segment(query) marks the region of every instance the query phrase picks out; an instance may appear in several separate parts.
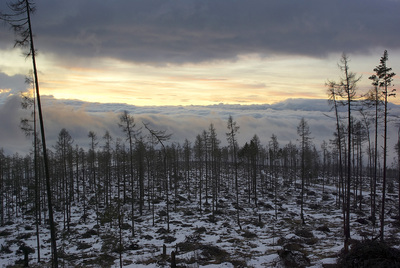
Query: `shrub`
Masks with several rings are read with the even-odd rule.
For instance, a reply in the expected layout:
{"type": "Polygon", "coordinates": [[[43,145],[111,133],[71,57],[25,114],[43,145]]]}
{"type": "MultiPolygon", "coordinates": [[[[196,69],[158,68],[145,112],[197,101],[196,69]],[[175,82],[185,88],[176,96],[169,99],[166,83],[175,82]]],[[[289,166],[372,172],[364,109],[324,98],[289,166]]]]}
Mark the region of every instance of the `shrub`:
{"type": "Polygon", "coordinates": [[[87,249],[92,247],[90,244],[82,242],[80,242],[79,244],[78,242],[77,249],[78,250],[82,250],[87,249]]]}
{"type": "Polygon", "coordinates": [[[97,235],[98,233],[96,230],[92,229],[91,229],[87,231],[83,234],[82,235],[81,237],[87,239],[85,238],[90,238],[94,235],[97,235]]]}
{"type": "Polygon", "coordinates": [[[324,225],[319,227],[315,230],[325,232],[330,232],[330,230],[328,226],[324,225]]]}
{"type": "Polygon", "coordinates": [[[103,241],[103,243],[101,247],[101,251],[105,253],[111,252],[115,252],[119,246],[119,242],[118,238],[112,235],[113,234],[109,234],[101,237],[103,241]]]}
{"type": "Polygon", "coordinates": [[[201,234],[206,232],[207,231],[205,227],[203,226],[201,227],[199,227],[195,229],[195,233],[201,234]]]}
{"type": "Polygon", "coordinates": [[[35,229],[31,226],[27,225],[24,227],[26,231],[31,231],[35,229]]]}
{"type": "Polygon", "coordinates": [[[209,260],[215,259],[213,260],[215,260],[214,264],[218,264],[226,261],[229,259],[229,255],[228,252],[216,246],[208,245],[204,245],[201,247],[202,253],[202,255],[209,260]]]}
{"type": "Polygon", "coordinates": [[[94,259],[86,260],[85,259],[84,264],[85,266],[100,267],[110,267],[113,265],[116,258],[110,255],[106,254],[101,254],[101,255],[94,259]]]}
{"type": "Polygon", "coordinates": [[[242,232],[242,235],[243,237],[251,239],[252,238],[256,238],[257,236],[255,233],[245,230],[243,234],[242,232]]]}
{"type": "Polygon", "coordinates": [[[30,233],[23,233],[19,234],[16,238],[20,240],[24,240],[28,239],[33,235],[30,233]]]}
{"type": "Polygon", "coordinates": [[[4,231],[0,231],[0,237],[7,236],[11,235],[13,233],[7,230],[2,230],[4,231]]]}
{"type": "Polygon", "coordinates": [[[302,252],[287,250],[283,249],[278,251],[278,254],[282,261],[284,265],[284,267],[300,267],[298,268],[306,267],[310,265],[310,261],[308,257],[303,253],[302,252]]]}
{"type": "Polygon", "coordinates": [[[110,223],[114,220],[112,219],[118,219],[118,210],[112,206],[110,206],[105,209],[104,213],[99,213],[100,224],[103,225],[106,223],[110,223]]]}
{"type": "Polygon", "coordinates": [[[175,241],[177,239],[175,237],[171,236],[164,236],[163,240],[164,238],[164,243],[171,243],[175,241]]]}
{"type": "Polygon", "coordinates": [[[0,252],[3,253],[8,254],[12,253],[12,252],[9,247],[10,246],[5,245],[1,245],[1,247],[0,252]]]}
{"type": "Polygon", "coordinates": [[[131,225],[128,223],[123,223],[121,227],[122,230],[127,230],[131,229],[131,225]]]}
{"type": "Polygon", "coordinates": [[[185,210],[184,212],[184,216],[194,216],[194,212],[191,210],[185,210]]]}
{"type": "Polygon", "coordinates": [[[194,251],[194,250],[198,249],[199,245],[198,243],[191,241],[189,240],[191,239],[188,239],[184,242],[179,243],[176,245],[178,249],[179,247],[179,251],[186,252],[194,251]]]}
{"type": "Polygon", "coordinates": [[[364,242],[360,242],[355,244],[347,254],[344,254],[339,258],[338,263],[340,267],[378,267],[376,268],[385,267],[398,267],[400,260],[400,250],[390,247],[386,244],[378,241],[366,241],[364,242]]]}
{"type": "Polygon", "coordinates": [[[312,232],[308,230],[304,229],[299,229],[295,231],[295,234],[300,237],[307,238],[313,238],[314,236],[312,232]]]}

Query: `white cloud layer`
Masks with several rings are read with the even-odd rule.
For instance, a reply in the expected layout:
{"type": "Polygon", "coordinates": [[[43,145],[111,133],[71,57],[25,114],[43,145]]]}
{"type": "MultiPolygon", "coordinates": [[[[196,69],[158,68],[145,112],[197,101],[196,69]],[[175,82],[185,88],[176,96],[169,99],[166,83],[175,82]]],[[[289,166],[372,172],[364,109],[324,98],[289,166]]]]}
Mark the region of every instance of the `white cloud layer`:
{"type": "MultiPolygon", "coordinates": [[[[326,115],[333,115],[326,100],[289,99],[283,102],[271,105],[226,105],[196,106],[173,106],[141,107],[124,104],[111,104],[91,103],[75,100],[59,100],[44,95],[43,100],[46,131],[49,146],[53,146],[61,129],[67,129],[78,146],[87,147],[90,141],[87,136],[89,131],[94,131],[99,138],[99,146],[102,142],[101,138],[108,129],[114,139],[124,137],[118,126],[120,113],[125,110],[135,117],[137,127],[141,127],[143,122],[150,123],[151,127],[158,130],[165,130],[172,135],[170,142],[183,143],[186,138],[193,143],[197,135],[208,129],[212,122],[217,131],[217,135],[222,145],[226,145],[227,120],[230,114],[239,126],[238,141],[241,147],[256,134],[265,147],[274,133],[278,137],[278,141],[282,147],[289,142],[298,144],[297,126],[302,116],[306,119],[310,127],[314,143],[319,147],[320,143],[324,140],[328,141],[332,139],[335,128],[335,120],[326,115]]],[[[21,117],[27,116],[27,112],[21,111],[18,98],[14,96],[8,98],[6,102],[0,106],[0,124],[4,127],[0,128],[0,140],[5,153],[26,152],[30,149],[30,140],[25,138],[18,126],[21,117]]],[[[397,124],[392,120],[389,124],[389,138],[390,156],[394,152],[393,148],[397,138],[397,124]]],[[[391,104],[391,114],[400,116],[400,106],[391,104]]],[[[141,134],[147,134],[143,128],[141,134]]]]}

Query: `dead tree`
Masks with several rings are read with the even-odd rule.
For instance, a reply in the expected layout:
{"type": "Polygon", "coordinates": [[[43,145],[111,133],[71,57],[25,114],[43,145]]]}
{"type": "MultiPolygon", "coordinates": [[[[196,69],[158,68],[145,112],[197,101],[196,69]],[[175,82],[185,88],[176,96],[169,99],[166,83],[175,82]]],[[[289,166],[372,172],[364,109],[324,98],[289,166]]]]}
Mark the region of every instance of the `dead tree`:
{"type": "Polygon", "coordinates": [[[47,152],[46,140],[44,127],[44,123],[39,88],[38,74],[36,62],[36,51],[34,46],[33,33],[31,21],[31,14],[35,11],[35,7],[33,1],[25,0],[18,0],[8,5],[13,13],[7,14],[0,13],[0,19],[3,20],[9,24],[18,36],[17,40],[15,42],[15,46],[23,47],[27,47],[29,48],[27,56],[31,56],[33,68],[34,83],[35,87],[38,111],[41,134],[46,181],[46,187],[48,206],[49,220],[51,237],[52,259],[52,263],[53,267],[58,267],[58,256],[57,251],[55,227],[53,215],[53,210],[51,188],[50,180],[49,163],[47,152]]]}

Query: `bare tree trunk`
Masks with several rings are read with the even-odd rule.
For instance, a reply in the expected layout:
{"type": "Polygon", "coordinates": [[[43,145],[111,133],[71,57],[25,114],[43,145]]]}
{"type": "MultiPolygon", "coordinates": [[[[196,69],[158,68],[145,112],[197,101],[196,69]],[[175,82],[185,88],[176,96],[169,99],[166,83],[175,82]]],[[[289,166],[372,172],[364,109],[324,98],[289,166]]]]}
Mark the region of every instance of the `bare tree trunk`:
{"type": "Polygon", "coordinates": [[[388,98],[387,90],[387,86],[385,82],[385,91],[384,95],[385,95],[384,116],[384,140],[383,151],[383,171],[382,192],[382,206],[381,210],[380,229],[380,237],[381,241],[384,241],[384,226],[385,218],[384,220],[385,214],[385,210],[386,190],[386,179],[387,167],[386,169],[387,163],[387,96],[388,98]]]}
{"type": "Polygon", "coordinates": [[[398,220],[400,223],[400,129],[399,127],[398,136],[398,144],[397,148],[398,158],[398,190],[398,220]]]}
{"type": "Polygon", "coordinates": [[[38,74],[36,66],[35,50],[34,46],[32,29],[30,15],[30,10],[29,1],[25,0],[26,6],[27,17],[30,41],[30,47],[33,67],[34,77],[38,107],[39,119],[41,132],[43,152],[46,180],[46,187],[48,206],[49,219],[51,238],[51,244],[53,259],[53,267],[58,267],[58,259],[56,239],[55,226],[53,215],[52,196],[51,191],[50,176],[48,160],[46,141],[44,127],[44,123],[41,105],[41,101],[39,91],[39,87],[38,74]]]}

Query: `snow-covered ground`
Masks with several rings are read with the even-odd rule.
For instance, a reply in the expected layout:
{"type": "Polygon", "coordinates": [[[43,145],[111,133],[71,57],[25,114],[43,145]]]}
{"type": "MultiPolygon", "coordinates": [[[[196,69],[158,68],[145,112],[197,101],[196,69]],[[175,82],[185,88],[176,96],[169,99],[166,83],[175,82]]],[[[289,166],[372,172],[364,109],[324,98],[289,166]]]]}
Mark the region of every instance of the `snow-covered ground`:
{"type": "MultiPolygon", "coordinates": [[[[183,192],[179,193],[180,198],[175,210],[173,202],[170,206],[170,229],[168,233],[165,212],[167,203],[161,202],[155,205],[155,225],[150,208],[146,205],[143,216],[137,216],[135,223],[135,237],[131,236],[130,217],[123,218],[125,224],[122,233],[122,261],[124,267],[169,267],[171,252],[175,251],[177,265],[184,267],[285,267],[278,253],[284,248],[299,252],[308,257],[310,267],[320,267],[324,264],[336,263],[337,257],[343,247],[343,229],[342,212],[336,205],[336,188],[332,185],[326,185],[323,193],[321,184],[307,186],[304,209],[306,225],[301,225],[299,200],[300,190],[293,185],[287,188],[280,186],[276,202],[272,192],[259,193],[259,207],[248,203],[246,193],[242,194],[240,217],[242,230],[238,227],[234,203],[234,191],[220,193],[218,210],[213,218],[210,205],[203,204],[203,212],[199,211],[198,200],[191,199],[183,192]],[[163,255],[163,245],[166,245],[166,256],[163,255]]],[[[58,237],[57,243],[60,267],[120,267],[119,248],[119,231],[117,219],[96,225],[96,216],[94,210],[89,210],[89,216],[85,224],[82,219],[83,211],[81,205],[75,205],[72,209],[71,230],[62,234],[63,224],[62,214],[56,211],[55,218],[57,223],[58,237]]],[[[12,266],[24,259],[20,246],[24,244],[35,249],[35,253],[29,254],[29,262],[32,266],[37,264],[37,255],[34,219],[31,215],[27,216],[21,215],[0,228],[0,267],[12,266]]],[[[379,226],[373,227],[369,219],[369,194],[365,192],[362,210],[354,209],[351,214],[351,238],[357,240],[369,239],[379,234],[379,226]]],[[[38,267],[49,266],[50,248],[49,229],[43,224],[40,228],[40,252],[41,262],[38,267]]],[[[399,224],[387,214],[385,237],[391,241],[400,241],[399,224]]],[[[389,193],[387,207],[394,217],[398,210],[389,208],[396,206],[397,195],[389,193]]],[[[175,201],[172,193],[170,200],[175,201]]]]}

